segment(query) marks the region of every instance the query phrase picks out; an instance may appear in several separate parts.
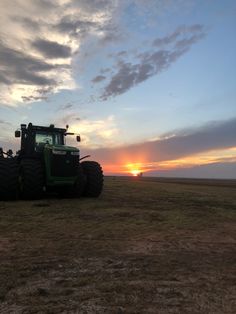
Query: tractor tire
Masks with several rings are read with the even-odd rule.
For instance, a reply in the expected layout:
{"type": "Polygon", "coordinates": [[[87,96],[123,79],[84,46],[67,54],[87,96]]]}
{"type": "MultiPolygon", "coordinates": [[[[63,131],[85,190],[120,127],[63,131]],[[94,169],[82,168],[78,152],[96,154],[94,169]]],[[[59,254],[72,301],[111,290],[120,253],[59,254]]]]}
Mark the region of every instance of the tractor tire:
{"type": "Polygon", "coordinates": [[[71,186],[63,186],[58,188],[57,190],[59,197],[66,198],[78,198],[82,196],[84,191],[86,179],[84,174],[83,171],[81,164],[79,164],[77,172],[77,179],[74,185],[70,187],[71,186]]]}
{"type": "Polygon", "coordinates": [[[83,196],[88,197],[97,197],[101,194],[103,187],[103,172],[101,167],[100,164],[94,161],[85,161],[81,163],[81,164],[85,177],[85,185],[84,189],[83,196]]]}
{"type": "Polygon", "coordinates": [[[21,197],[24,199],[39,199],[43,196],[44,182],[44,173],[42,164],[39,160],[29,159],[24,159],[21,161],[20,168],[20,189],[21,197]]]}
{"type": "Polygon", "coordinates": [[[18,166],[17,161],[13,158],[0,158],[0,201],[3,200],[16,200],[18,196],[18,166]]]}
{"type": "Polygon", "coordinates": [[[81,164],[79,164],[77,176],[77,180],[74,187],[73,188],[73,196],[77,198],[83,196],[85,188],[86,178],[84,173],[83,168],[81,164]]]}

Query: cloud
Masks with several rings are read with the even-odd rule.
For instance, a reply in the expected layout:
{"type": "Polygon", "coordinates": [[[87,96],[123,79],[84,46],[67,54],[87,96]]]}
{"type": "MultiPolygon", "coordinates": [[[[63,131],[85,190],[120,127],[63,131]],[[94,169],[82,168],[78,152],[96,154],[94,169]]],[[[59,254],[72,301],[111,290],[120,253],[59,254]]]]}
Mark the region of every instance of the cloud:
{"type": "Polygon", "coordinates": [[[79,131],[81,135],[82,140],[81,144],[83,151],[87,147],[93,148],[100,147],[103,145],[110,146],[114,144],[114,138],[118,135],[119,131],[116,124],[115,117],[111,115],[103,119],[89,120],[91,119],[82,119],[78,120],[71,124],[71,128],[74,132],[79,131]]]}
{"type": "Polygon", "coordinates": [[[73,37],[83,37],[93,30],[95,30],[99,27],[99,23],[90,21],[91,20],[79,20],[75,19],[73,15],[69,15],[64,17],[59,21],[60,22],[53,27],[63,34],[68,34],[73,37]]]}
{"type": "MultiPolygon", "coordinates": [[[[117,127],[116,122],[115,116],[110,115],[102,119],[89,119],[82,117],[78,117],[77,113],[73,111],[69,112],[69,113],[62,115],[57,118],[56,125],[64,125],[69,124],[69,131],[72,132],[81,134],[82,141],[80,145],[83,150],[89,148],[97,148],[107,144],[108,148],[114,144],[114,139],[118,134],[119,131],[117,127]]],[[[68,138],[68,141],[72,146],[75,145],[74,138],[68,138]]]]}
{"type": "Polygon", "coordinates": [[[69,103],[65,104],[64,104],[59,107],[59,110],[67,111],[68,109],[72,109],[73,108],[73,104],[69,103]]]}
{"type": "MultiPolygon", "coordinates": [[[[167,47],[165,46],[170,45],[173,43],[178,43],[178,38],[179,40],[180,36],[185,36],[190,34],[190,38],[194,38],[197,40],[196,41],[202,37],[198,38],[199,34],[200,36],[204,35],[204,30],[203,25],[199,24],[195,24],[190,26],[183,25],[179,26],[174,32],[164,37],[160,38],[156,38],[153,42],[153,46],[160,48],[163,47],[167,47]]],[[[186,40],[186,38],[183,39],[186,40]]]]}
{"type": "Polygon", "coordinates": [[[23,83],[27,85],[36,84],[40,86],[43,85],[49,85],[55,82],[40,74],[40,73],[54,69],[54,66],[47,63],[41,60],[28,55],[22,52],[5,46],[0,42],[0,57],[1,77],[5,80],[5,84],[10,85],[14,83],[23,83]]]}
{"type": "Polygon", "coordinates": [[[93,83],[98,83],[106,79],[107,78],[103,75],[99,75],[97,76],[93,79],[92,80],[93,83]]]}
{"type": "Polygon", "coordinates": [[[126,92],[131,88],[137,85],[151,77],[160,73],[170,67],[174,62],[191,48],[191,46],[197,42],[205,36],[204,26],[197,24],[190,26],[183,26],[179,27],[171,34],[165,37],[155,39],[152,46],[156,48],[138,55],[136,63],[122,60],[121,61],[120,56],[124,56],[127,54],[119,54],[117,63],[115,66],[114,73],[111,77],[108,83],[104,88],[101,98],[103,100],[120,95],[126,92]]]}
{"type": "Polygon", "coordinates": [[[6,104],[17,105],[21,102],[30,102],[44,99],[50,94],[66,89],[74,89],[77,85],[74,79],[72,66],[73,60],[81,46],[87,40],[91,37],[95,40],[101,41],[106,38],[110,33],[108,27],[112,22],[113,11],[116,7],[116,1],[101,1],[91,0],[87,1],[59,0],[52,1],[48,0],[27,0],[23,1],[17,0],[13,2],[2,0],[0,4],[0,91],[0,102],[6,104]]]}
{"type": "Polygon", "coordinates": [[[95,156],[99,160],[106,164],[115,163],[120,163],[121,157],[128,162],[137,162],[141,156],[147,162],[157,162],[173,160],[184,157],[212,150],[218,150],[226,148],[235,147],[236,145],[236,118],[226,121],[221,121],[208,124],[200,128],[175,131],[173,136],[165,136],[161,139],[121,147],[111,148],[103,148],[86,152],[95,156]]]}
{"type": "Polygon", "coordinates": [[[61,71],[61,76],[67,76],[69,71],[67,64],[51,64],[38,57],[30,55],[20,50],[17,50],[9,47],[0,42],[0,79],[1,85],[0,92],[0,101],[8,103],[11,101],[30,101],[44,99],[47,93],[57,89],[60,83],[60,75],[58,79],[58,72],[61,71]]]}
{"type": "Polygon", "coordinates": [[[32,46],[35,48],[45,56],[45,57],[50,58],[67,58],[71,57],[72,53],[72,51],[70,47],[65,45],[62,45],[56,42],[51,41],[47,40],[39,39],[32,43],[32,46]]]}

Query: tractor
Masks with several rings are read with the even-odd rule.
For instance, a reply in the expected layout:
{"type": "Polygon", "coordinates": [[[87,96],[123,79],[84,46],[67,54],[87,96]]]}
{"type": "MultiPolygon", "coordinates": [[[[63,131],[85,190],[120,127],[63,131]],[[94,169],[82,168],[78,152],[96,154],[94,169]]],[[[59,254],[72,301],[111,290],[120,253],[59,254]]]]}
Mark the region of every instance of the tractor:
{"type": "MultiPolygon", "coordinates": [[[[90,197],[97,197],[101,194],[103,186],[103,172],[100,164],[94,161],[81,161],[90,155],[80,158],[80,149],[66,145],[66,137],[75,134],[68,132],[68,126],[65,128],[58,128],[53,125],[48,126],[36,126],[29,122],[28,126],[25,124],[21,124],[21,128],[15,131],[15,138],[21,138],[21,147],[14,157],[12,150],[5,152],[0,147],[0,200],[33,199],[41,199],[45,193],[56,193],[61,196],[70,197],[79,197],[83,196],[90,197]]],[[[75,139],[80,143],[80,137],[78,134],[75,139]]]]}

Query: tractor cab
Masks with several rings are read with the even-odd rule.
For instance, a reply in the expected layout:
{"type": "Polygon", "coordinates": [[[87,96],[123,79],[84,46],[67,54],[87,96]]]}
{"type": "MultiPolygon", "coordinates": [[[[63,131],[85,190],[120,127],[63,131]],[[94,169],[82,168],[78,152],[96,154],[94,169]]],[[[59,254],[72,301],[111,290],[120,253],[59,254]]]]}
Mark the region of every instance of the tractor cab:
{"type": "MultiPolygon", "coordinates": [[[[68,135],[75,135],[66,131],[68,131],[68,125],[65,129],[61,128],[55,128],[55,126],[51,124],[49,127],[32,125],[32,123],[29,123],[28,127],[24,124],[21,125],[21,130],[15,131],[15,137],[21,137],[21,146],[20,155],[23,156],[27,155],[28,156],[34,156],[32,155],[43,153],[45,146],[48,145],[53,147],[60,146],[65,146],[65,137],[68,135]]],[[[78,134],[75,139],[80,142],[80,136],[78,134]]]]}

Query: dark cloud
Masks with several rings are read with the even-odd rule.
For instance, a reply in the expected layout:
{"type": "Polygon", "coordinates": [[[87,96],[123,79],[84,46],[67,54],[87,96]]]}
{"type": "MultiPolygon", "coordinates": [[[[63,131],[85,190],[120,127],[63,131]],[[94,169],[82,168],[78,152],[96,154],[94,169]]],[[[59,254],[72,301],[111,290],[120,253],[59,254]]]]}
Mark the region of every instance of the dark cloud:
{"type": "MultiPolygon", "coordinates": [[[[110,79],[102,94],[101,99],[106,101],[109,97],[113,97],[124,93],[131,88],[170,67],[176,60],[190,49],[192,45],[205,36],[203,25],[193,25],[188,27],[184,26],[179,27],[175,32],[165,37],[155,40],[153,44],[157,49],[145,52],[137,56],[137,62],[133,63],[119,59],[123,55],[119,55],[114,74],[110,79]],[[159,49],[161,45],[163,49],[159,49]]],[[[127,54],[123,54],[124,57],[127,54]]]]}
{"type": "Polygon", "coordinates": [[[73,108],[73,104],[69,103],[65,104],[62,104],[64,105],[60,106],[59,110],[64,110],[62,111],[67,110],[68,110],[73,108]]]}
{"type": "Polygon", "coordinates": [[[106,79],[107,78],[103,75],[99,75],[97,76],[93,79],[92,80],[93,83],[98,83],[106,79]]]}
{"type": "Polygon", "coordinates": [[[24,103],[25,102],[30,102],[43,100],[47,100],[48,96],[49,93],[53,92],[54,89],[56,85],[56,82],[55,85],[49,86],[43,86],[40,88],[36,88],[35,91],[37,96],[33,95],[23,96],[21,97],[24,103]]]}
{"type": "Polygon", "coordinates": [[[62,18],[60,22],[53,26],[53,28],[60,32],[64,34],[68,34],[78,39],[84,38],[91,34],[95,32],[99,32],[103,35],[99,36],[98,43],[100,46],[102,45],[121,40],[124,36],[120,29],[121,27],[114,24],[114,21],[108,21],[105,25],[100,22],[96,22],[92,21],[87,18],[83,20],[82,15],[79,19],[73,15],[69,15],[62,18]]]}
{"type": "Polygon", "coordinates": [[[71,48],[68,46],[62,45],[56,42],[52,41],[45,40],[41,39],[38,39],[32,43],[32,46],[45,56],[45,57],[50,58],[67,58],[71,57],[72,53],[71,48]]]}
{"type": "MultiPolygon", "coordinates": [[[[0,36],[0,83],[4,88],[0,96],[1,102],[7,103],[12,101],[15,102],[39,100],[41,95],[36,94],[36,90],[41,87],[51,87],[51,93],[65,89],[72,89],[76,84],[74,77],[72,75],[72,67],[73,57],[83,49],[91,51],[91,41],[93,44],[95,54],[97,49],[102,49],[105,43],[116,40],[120,37],[118,25],[120,25],[117,10],[120,6],[116,1],[104,0],[73,0],[69,1],[51,0],[27,0],[22,2],[18,1],[1,6],[2,19],[2,26],[7,28],[0,36]],[[51,59],[65,58],[65,64],[61,64],[60,60],[51,60],[51,59]]],[[[45,99],[45,92],[41,99],[45,99]]],[[[84,60],[80,59],[82,65],[84,60]]]]}
{"type": "Polygon", "coordinates": [[[23,101],[24,102],[31,102],[45,100],[47,99],[47,96],[36,96],[30,95],[32,96],[23,96],[21,97],[23,101]]]}
{"type": "Polygon", "coordinates": [[[73,17],[75,16],[65,16],[67,17],[63,17],[61,21],[53,27],[59,31],[59,32],[72,35],[72,36],[79,37],[77,36],[83,37],[90,32],[90,31],[95,29],[98,28],[99,24],[96,23],[91,21],[85,20],[80,20],[82,19],[77,20],[73,17]]]}
{"type": "Polygon", "coordinates": [[[153,46],[160,47],[161,47],[172,44],[173,43],[179,38],[182,36],[185,36],[189,34],[200,34],[204,33],[204,29],[203,25],[199,24],[193,24],[195,25],[187,26],[180,26],[172,33],[167,36],[160,38],[156,38],[153,42],[153,46]]]}
{"type": "Polygon", "coordinates": [[[107,73],[111,72],[111,69],[109,68],[102,68],[100,71],[100,72],[102,75],[107,73]]]}
{"type": "Polygon", "coordinates": [[[6,76],[5,77],[3,73],[0,73],[0,83],[7,85],[10,85],[11,83],[11,82],[6,76]]]}
{"type": "Polygon", "coordinates": [[[34,3],[35,7],[40,9],[40,11],[45,11],[52,10],[57,8],[57,5],[54,0],[34,0],[34,3]]]}
{"type": "Polygon", "coordinates": [[[35,31],[39,31],[40,30],[43,23],[27,17],[13,16],[11,19],[12,21],[17,22],[23,26],[24,27],[32,29],[35,31]]]}
{"type": "Polygon", "coordinates": [[[176,31],[171,34],[165,37],[155,39],[153,42],[153,46],[158,47],[162,47],[173,43],[179,35],[179,31],[176,31]]]}
{"type": "Polygon", "coordinates": [[[7,85],[12,85],[10,84],[18,83],[26,85],[37,85],[41,86],[48,85],[56,85],[55,81],[44,76],[39,72],[44,72],[49,71],[55,68],[55,66],[49,64],[41,60],[32,57],[20,51],[15,50],[9,48],[5,46],[0,42],[0,78],[1,82],[7,85]]]}
{"type": "Polygon", "coordinates": [[[228,148],[236,146],[236,118],[227,121],[211,123],[201,128],[176,131],[174,136],[153,141],[116,148],[105,149],[99,149],[92,151],[86,151],[91,154],[104,163],[108,163],[119,162],[121,156],[126,156],[132,159],[132,156],[142,156],[144,151],[148,163],[149,162],[154,162],[172,160],[206,151],[228,148]]]}
{"type": "MultiPolygon", "coordinates": [[[[21,96],[21,99],[25,102],[43,100],[47,99],[47,94],[54,91],[60,83],[59,78],[52,78],[50,74],[53,71],[63,71],[68,69],[70,65],[64,64],[50,64],[43,60],[29,55],[21,51],[7,47],[0,40],[0,83],[7,86],[11,87],[15,84],[21,84],[27,86],[34,86],[34,91],[32,95],[29,94],[21,96]]],[[[60,50],[60,52],[54,52],[58,56],[67,53],[60,50]]]]}
{"type": "Polygon", "coordinates": [[[124,50],[119,52],[118,51],[117,56],[121,57],[122,55],[122,57],[126,55],[127,55],[127,51],[124,50]]]}
{"type": "Polygon", "coordinates": [[[205,36],[202,32],[202,34],[198,34],[194,35],[189,38],[187,38],[180,40],[176,42],[175,46],[177,49],[188,50],[190,46],[194,44],[204,37],[205,36]]]}

